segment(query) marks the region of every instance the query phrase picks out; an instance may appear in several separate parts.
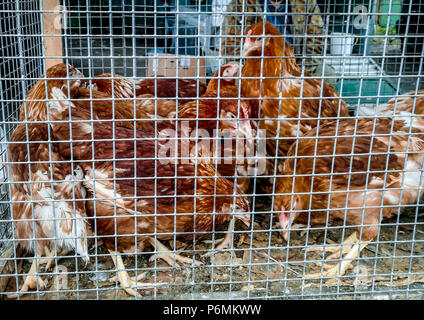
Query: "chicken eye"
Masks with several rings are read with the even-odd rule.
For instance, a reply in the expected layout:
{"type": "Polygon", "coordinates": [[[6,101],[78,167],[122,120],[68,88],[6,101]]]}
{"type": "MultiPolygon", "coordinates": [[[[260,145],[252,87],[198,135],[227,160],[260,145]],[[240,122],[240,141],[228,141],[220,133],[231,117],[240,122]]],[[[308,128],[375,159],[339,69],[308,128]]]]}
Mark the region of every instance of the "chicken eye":
{"type": "Polygon", "coordinates": [[[238,205],[236,205],[235,208],[236,211],[241,210],[241,207],[238,205]]]}
{"type": "Polygon", "coordinates": [[[229,112],[229,117],[232,119],[236,119],[236,116],[233,114],[235,113],[229,112]]]}

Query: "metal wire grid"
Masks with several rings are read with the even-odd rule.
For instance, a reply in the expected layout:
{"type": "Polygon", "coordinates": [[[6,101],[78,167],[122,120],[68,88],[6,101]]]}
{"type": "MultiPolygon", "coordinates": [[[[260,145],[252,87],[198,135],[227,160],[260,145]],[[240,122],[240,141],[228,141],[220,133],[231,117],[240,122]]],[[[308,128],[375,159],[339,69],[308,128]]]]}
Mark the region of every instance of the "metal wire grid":
{"type": "Polygon", "coordinates": [[[18,112],[20,104],[26,93],[40,75],[42,59],[41,48],[42,44],[40,35],[41,31],[39,14],[39,4],[35,1],[3,1],[0,6],[1,10],[8,10],[1,13],[0,30],[1,35],[0,40],[0,50],[1,54],[0,67],[0,90],[1,106],[0,119],[2,123],[0,130],[0,139],[1,143],[0,154],[1,163],[0,166],[0,198],[1,198],[0,211],[0,250],[5,247],[6,243],[12,237],[11,224],[2,220],[10,219],[8,202],[9,196],[8,185],[3,183],[8,180],[7,168],[5,164],[7,160],[7,141],[16,125],[13,121],[18,120],[18,112]],[[27,10],[32,10],[32,12],[24,12],[27,10]]]}
{"type": "MultiPolygon", "coordinates": [[[[322,278],[318,283],[305,279],[306,270],[314,262],[302,250],[311,245],[320,244],[330,235],[339,241],[352,232],[351,226],[327,224],[323,227],[305,227],[305,240],[300,240],[292,232],[287,245],[272,231],[273,219],[273,199],[257,193],[255,188],[259,181],[253,180],[254,189],[251,194],[252,221],[256,223],[250,230],[235,230],[233,236],[233,244],[244,234],[250,236],[247,249],[235,247],[226,253],[217,253],[203,266],[164,267],[156,258],[153,265],[146,266],[150,252],[140,252],[124,261],[132,265],[126,267],[128,271],[134,271],[136,275],[148,271],[158,287],[146,296],[141,294],[137,298],[185,297],[222,298],[256,297],[273,298],[368,298],[413,298],[422,297],[423,288],[419,284],[405,283],[401,287],[397,285],[396,277],[422,275],[422,249],[422,239],[421,204],[405,206],[412,212],[406,219],[399,216],[382,226],[382,230],[367,255],[360,258],[354,265],[358,268],[368,266],[373,272],[367,276],[372,279],[370,284],[361,287],[361,283],[352,286],[343,282],[345,277],[339,278],[336,287],[327,287],[322,278]],[[389,276],[389,287],[378,287],[378,277],[389,276]],[[406,273],[395,269],[398,260],[404,259],[407,267],[406,273]],[[406,235],[401,233],[401,228],[414,228],[406,235]],[[163,278],[174,281],[161,286],[160,282],[163,278]],[[399,254],[399,248],[406,246],[406,254],[399,254]],[[166,294],[161,293],[159,287],[166,288],[166,294]]],[[[106,72],[118,73],[130,77],[145,76],[147,63],[145,56],[150,49],[169,45],[160,40],[160,11],[158,5],[132,1],[123,8],[113,3],[93,2],[83,5],[81,1],[63,1],[68,13],[68,28],[64,29],[64,57],[66,61],[77,67],[90,79],[94,76],[106,72]],[[124,16],[126,21],[131,21],[121,34],[117,35],[112,16],[124,16]],[[142,26],[153,34],[139,36],[138,29],[139,18],[142,26]],[[98,17],[98,23],[92,22],[98,17]]],[[[355,16],[352,10],[358,2],[344,1],[334,5],[329,2],[320,4],[321,12],[325,25],[323,54],[312,57],[327,62],[337,71],[329,75],[323,69],[319,76],[327,81],[341,79],[337,83],[341,97],[350,98],[352,110],[366,102],[370,95],[378,103],[412,90],[416,93],[423,87],[421,75],[423,52],[407,52],[407,46],[403,46],[400,52],[389,56],[387,52],[389,37],[387,33],[378,37],[383,40],[383,51],[379,53],[369,53],[369,42],[376,36],[369,32],[369,23],[380,14],[369,14],[365,34],[354,35],[361,39],[353,56],[340,58],[329,54],[332,36],[326,36],[336,31],[349,32],[355,16]],[[347,95],[344,83],[352,79],[357,81],[359,89],[347,95]],[[376,90],[367,95],[363,92],[367,87],[367,79],[373,79],[377,83],[376,90]],[[388,94],[382,89],[387,80],[394,92],[388,94]]],[[[10,30],[10,35],[16,35],[17,41],[2,35],[1,39],[24,49],[10,45],[3,56],[15,57],[17,52],[20,58],[2,62],[2,72],[22,72],[24,66],[30,80],[26,82],[11,74],[2,74],[2,109],[4,136],[7,140],[16,122],[7,127],[9,121],[17,121],[17,110],[27,90],[44,70],[43,64],[44,60],[38,35],[42,33],[40,2],[28,1],[19,9],[16,3],[8,3],[9,7],[4,10],[15,10],[13,22],[21,20],[21,26],[10,30]],[[6,78],[13,78],[13,83],[6,85],[6,78]],[[31,19],[25,20],[24,7],[31,19]],[[26,32],[23,26],[29,26],[26,32]]],[[[72,255],[65,265],[70,282],[75,282],[69,289],[53,289],[49,292],[62,299],[106,298],[125,297],[118,289],[118,283],[111,287],[102,284],[109,274],[105,270],[115,274],[114,267],[107,262],[109,254],[100,247],[90,250],[91,265],[87,268],[72,255]]],[[[405,36],[397,35],[393,37],[411,39],[417,45],[422,42],[422,34],[408,35],[409,28],[414,25],[411,21],[420,15],[413,13],[411,4],[408,8],[407,21],[401,23],[405,28],[405,36]]],[[[182,246],[181,252],[188,256],[208,249],[193,241],[193,249],[182,246]]],[[[263,13],[248,13],[243,11],[226,13],[241,17],[242,31],[248,26],[242,21],[248,15],[263,16],[263,13]]],[[[297,55],[299,65],[305,67],[308,56],[305,50],[297,55]]],[[[36,289],[34,298],[53,297],[36,289]]],[[[57,279],[62,274],[57,269],[54,273],[40,272],[43,276],[53,274],[57,279]]],[[[228,36],[219,30],[212,38],[221,39],[228,36]]],[[[177,6],[177,13],[198,16],[177,6]]],[[[275,187],[276,172],[268,175],[273,181],[273,191],[275,187]]],[[[375,3],[364,1],[359,3],[371,8],[375,3]]],[[[173,36],[169,38],[194,38],[189,35],[173,36]]],[[[8,211],[9,203],[2,199],[2,204],[8,211]]],[[[219,237],[219,233],[212,233],[213,242],[219,237]]],[[[178,247],[176,234],[172,244],[178,247]]],[[[200,81],[209,77],[194,76],[200,81]]],[[[307,34],[293,36],[306,39],[307,34]]],[[[2,218],[10,225],[7,216],[2,218]]],[[[19,275],[14,273],[15,282],[19,275]]],[[[115,193],[113,200],[118,200],[115,193]]],[[[56,253],[55,258],[61,257],[56,253]]]]}
{"type": "MultiPolygon", "coordinates": [[[[112,68],[112,64],[117,73],[127,76],[144,76],[145,72],[144,59],[138,57],[144,57],[147,50],[153,46],[153,39],[148,39],[144,37],[132,37],[126,36],[125,30],[132,30],[131,34],[144,34],[149,29],[146,25],[152,25],[152,18],[147,19],[147,13],[138,14],[135,10],[140,9],[143,5],[134,4],[133,10],[122,11],[121,6],[115,6],[113,2],[109,2],[101,1],[95,4],[85,1],[65,1],[64,5],[68,11],[69,27],[63,32],[66,36],[66,52],[70,52],[69,61],[71,64],[80,66],[81,71],[84,72],[89,70],[94,72],[94,75],[100,74],[112,68]],[[137,22],[147,27],[142,29],[137,28],[136,24],[132,25],[135,16],[137,16],[137,22]],[[96,59],[87,59],[87,57],[96,57],[96,59]],[[113,13],[114,10],[118,10],[118,13],[113,13]]],[[[148,10],[149,6],[142,10],[148,10]]]]}

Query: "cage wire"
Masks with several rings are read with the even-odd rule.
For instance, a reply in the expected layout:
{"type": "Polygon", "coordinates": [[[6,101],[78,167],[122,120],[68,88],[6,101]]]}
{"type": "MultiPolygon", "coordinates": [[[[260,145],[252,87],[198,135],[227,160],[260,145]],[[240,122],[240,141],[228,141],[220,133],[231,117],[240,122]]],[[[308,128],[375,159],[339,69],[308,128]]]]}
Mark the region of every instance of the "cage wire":
{"type": "MultiPolygon", "coordinates": [[[[16,3],[9,1],[4,1],[1,5],[2,14],[1,19],[1,63],[0,71],[1,77],[1,98],[2,102],[1,111],[1,118],[2,124],[0,130],[1,149],[0,147],[1,161],[0,178],[2,183],[0,193],[2,199],[0,216],[1,220],[10,220],[9,203],[9,194],[8,185],[3,183],[8,180],[8,175],[6,166],[7,158],[7,142],[15,126],[13,122],[19,119],[18,114],[20,104],[26,93],[39,76],[42,69],[41,32],[39,21],[40,13],[36,11],[41,9],[36,1],[28,1],[20,3],[20,7],[18,11],[16,3]]],[[[4,248],[7,242],[11,237],[11,224],[6,221],[0,225],[0,248],[4,248]]]]}
{"type": "MultiPolygon", "coordinates": [[[[337,0],[250,1],[237,0],[177,1],[29,0],[1,2],[0,91],[1,106],[0,147],[0,293],[1,299],[185,299],[189,298],[370,299],[422,299],[424,291],[424,237],[423,212],[420,198],[423,190],[420,125],[424,83],[422,77],[424,26],[422,1],[382,0],[337,0]],[[163,175],[158,151],[165,141],[176,144],[181,143],[181,132],[164,140],[160,131],[165,121],[170,128],[184,128],[184,119],[164,120],[162,105],[170,100],[176,118],[187,99],[195,102],[194,129],[201,129],[202,94],[215,72],[228,63],[239,64],[241,69],[235,73],[236,94],[233,98],[210,96],[219,112],[208,118],[215,129],[229,121],[222,112],[227,101],[236,101],[230,123],[236,123],[237,136],[226,140],[248,143],[239,133],[250,126],[255,134],[250,140],[257,148],[263,141],[269,145],[265,154],[237,154],[242,164],[232,175],[219,174],[219,164],[212,165],[213,170],[202,176],[200,169],[200,141],[221,143],[220,137],[198,138],[194,153],[178,159],[191,165],[191,175],[181,175],[178,165],[163,175]],[[291,45],[300,73],[269,75],[267,40],[282,36],[245,34],[250,26],[264,20],[271,22],[284,37],[283,47],[291,45]],[[264,94],[257,98],[260,112],[246,125],[245,107],[253,99],[243,91],[242,79],[256,80],[264,94]],[[31,118],[31,101],[26,97],[37,81],[46,85],[35,99],[48,106],[44,120],[31,118]],[[308,105],[317,103],[320,113],[307,116],[321,124],[315,132],[312,124],[304,125],[301,110],[292,118],[286,114],[287,103],[294,103],[307,112],[308,105]],[[63,94],[53,90],[42,76],[53,65],[52,61],[67,63],[65,75],[58,76],[63,94]],[[242,56],[247,42],[253,44],[260,42],[256,77],[244,74],[250,56],[242,56]],[[260,131],[274,122],[279,124],[277,131],[294,124],[290,151],[278,152],[290,139],[282,134],[276,138],[260,131]],[[10,149],[23,141],[23,153],[30,153],[19,173],[27,180],[15,181],[11,173],[17,163],[10,149]],[[140,103],[154,105],[146,119],[122,118],[116,112],[123,102],[129,102],[128,113],[134,115],[140,103]],[[71,101],[79,106],[87,102],[89,117],[84,121],[61,110],[60,97],[67,111],[71,101]],[[323,84],[330,84],[340,95],[337,115],[324,115],[331,95],[323,84]],[[191,202],[193,221],[182,231],[177,226],[184,212],[179,212],[180,204],[191,202]],[[83,155],[106,152],[106,147],[96,147],[96,140],[112,144],[107,170],[101,166],[102,157],[83,155]],[[173,79],[190,80],[191,97],[178,94],[188,89],[183,82],[174,82],[175,95],[162,97],[161,92],[170,87],[173,79]],[[192,226],[203,216],[194,213],[211,204],[207,217],[211,223],[210,230],[192,226]],[[48,127],[43,140],[32,138],[31,126],[41,122],[48,127]],[[144,79],[152,79],[151,95],[136,95],[144,79]],[[152,146],[155,156],[131,152],[140,143],[152,146]],[[334,124],[325,144],[319,144],[320,129],[326,132],[325,120],[334,124]],[[13,189],[19,182],[25,187],[21,200],[12,201],[13,189]],[[47,148],[47,158],[37,159],[37,154],[29,150],[35,145],[47,148]],[[368,240],[370,211],[377,217],[373,224],[377,233],[368,240]],[[95,95],[104,89],[98,80],[113,83],[108,96],[95,95]],[[102,102],[112,110],[112,116],[103,118],[97,105],[102,102]],[[268,95],[269,78],[278,81],[278,94],[268,95]],[[235,218],[243,211],[250,215],[249,228],[235,218]],[[69,155],[56,156],[65,141],[71,141],[69,155]],[[356,231],[365,248],[347,244],[356,231]],[[74,96],[74,83],[88,92],[88,98],[74,96]],[[313,152],[305,155],[303,147],[311,137],[313,132],[313,152]],[[11,134],[23,125],[24,138],[14,141],[11,134]],[[226,234],[231,248],[215,249],[226,234]],[[140,134],[138,128],[153,121],[153,130],[140,134]],[[288,216],[279,207],[283,198],[289,199],[288,216]],[[227,214],[229,224],[220,223],[218,207],[227,214]],[[346,140],[341,129],[349,120],[352,128],[346,140]],[[362,202],[351,208],[357,190],[362,191],[362,202]],[[316,95],[308,96],[310,78],[318,89],[316,95]],[[78,133],[79,128],[90,135],[72,139],[65,135],[78,133]],[[242,170],[247,160],[253,160],[256,171],[242,170]],[[70,122],[76,127],[65,127],[63,138],[55,128],[70,122]],[[312,159],[310,171],[302,171],[303,159],[312,159]],[[270,115],[265,109],[271,100],[278,112],[270,115]],[[185,192],[182,187],[191,177],[194,190],[185,192]],[[171,252],[166,263],[163,248],[155,241],[161,241],[171,252]],[[298,181],[312,179],[310,187],[302,190],[298,181]],[[348,194],[341,206],[332,205],[344,192],[348,194]],[[320,193],[329,200],[317,206],[316,198],[320,193]],[[204,180],[210,185],[212,192],[202,194],[204,180]],[[329,276],[327,265],[336,266],[338,273],[329,276]],[[123,183],[132,188],[132,193],[121,194],[123,183]],[[265,159],[267,170],[261,173],[257,165],[265,159]],[[122,270],[139,279],[125,281],[122,270]],[[297,86],[297,95],[289,96],[290,86],[297,86]],[[343,101],[347,103],[348,116],[341,113],[343,101]],[[292,220],[298,213],[307,218],[300,222],[292,220]],[[351,261],[350,268],[341,273],[345,261],[351,261]],[[360,220],[348,221],[355,210],[360,220]],[[123,93],[118,87],[122,80],[127,80],[123,93]],[[49,256],[53,263],[39,264],[45,257],[49,256]],[[61,223],[74,230],[66,235],[61,223]],[[32,250],[21,250],[24,239],[32,250]],[[343,172],[338,156],[348,164],[343,172]],[[28,274],[37,274],[38,280],[25,278],[28,274]],[[380,167],[374,167],[380,156],[384,158],[380,167]],[[94,234],[83,234],[84,224],[94,234]],[[241,192],[247,176],[249,188],[241,192]],[[284,190],[281,180],[293,186],[284,190]],[[249,202],[249,210],[243,210],[244,200],[249,202]],[[306,204],[298,208],[300,199],[307,199],[306,204]],[[46,233],[35,233],[36,229],[46,228],[46,233]],[[82,73],[78,79],[72,65],[82,73]],[[26,229],[17,227],[19,221],[25,223],[26,229]],[[86,249],[87,261],[79,257],[86,249]],[[130,179],[121,173],[131,170],[130,179]],[[331,153],[322,153],[327,144],[331,153]],[[398,122],[405,124],[400,134],[398,122]],[[46,253],[40,243],[48,243],[46,253]],[[395,176],[398,186],[390,185],[395,176]],[[138,240],[138,247],[127,244],[138,240]],[[123,151],[122,140],[129,142],[123,151]],[[364,159],[365,167],[356,167],[364,159]],[[287,172],[291,160],[293,171],[287,172]]],[[[222,73],[218,80],[218,95],[226,77],[222,73]]],[[[288,61],[285,55],[273,57],[288,61]]]]}

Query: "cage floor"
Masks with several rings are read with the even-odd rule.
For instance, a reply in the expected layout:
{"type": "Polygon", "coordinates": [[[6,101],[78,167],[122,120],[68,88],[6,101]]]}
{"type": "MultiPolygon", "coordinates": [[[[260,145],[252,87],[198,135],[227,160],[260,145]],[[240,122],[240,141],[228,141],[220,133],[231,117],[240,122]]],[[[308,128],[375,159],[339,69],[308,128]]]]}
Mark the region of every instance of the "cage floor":
{"type": "MultiPolygon", "coordinates": [[[[248,297],[320,298],[359,299],[395,299],[399,298],[420,299],[424,297],[424,224],[417,224],[413,233],[416,210],[411,208],[403,211],[397,225],[397,217],[387,221],[381,228],[378,242],[369,245],[363,250],[360,258],[352,264],[354,269],[359,268],[366,277],[360,277],[360,282],[351,268],[342,279],[331,284],[321,279],[315,280],[303,278],[305,274],[320,272],[323,259],[322,253],[305,251],[304,246],[325,244],[324,231],[310,228],[306,236],[298,232],[291,232],[290,247],[277,232],[270,230],[270,215],[261,215],[255,216],[254,233],[239,233],[234,236],[235,249],[215,253],[214,257],[199,257],[211,247],[209,243],[197,242],[194,247],[192,243],[177,241],[164,242],[167,246],[184,251],[183,255],[190,256],[194,248],[197,252],[196,258],[204,263],[201,267],[183,266],[171,267],[159,258],[155,269],[155,261],[149,261],[151,254],[147,251],[136,256],[124,256],[125,267],[130,270],[138,269],[138,274],[145,272],[143,282],[156,284],[156,288],[139,290],[140,298],[146,299],[157,298],[185,299],[190,298],[204,299],[219,298],[230,299],[248,297]]],[[[46,291],[23,294],[20,299],[133,299],[123,289],[116,289],[116,283],[107,281],[115,275],[113,263],[104,245],[97,248],[97,263],[95,246],[90,248],[91,259],[88,264],[73,257],[67,257],[59,260],[59,265],[69,271],[67,289],[56,290],[57,276],[46,273],[44,277],[48,282],[46,291]]],[[[340,243],[342,228],[328,229],[327,239],[340,243]]],[[[265,197],[256,204],[256,211],[269,210],[270,199],[265,197]]],[[[24,259],[18,266],[18,273],[28,272],[31,263],[31,259],[24,259]]],[[[16,291],[16,278],[11,277],[6,291],[16,291]]],[[[23,284],[23,277],[19,275],[19,286],[23,284]]],[[[236,224],[236,230],[242,230],[241,225],[236,224]]],[[[354,229],[346,229],[348,236],[354,229]]],[[[226,230],[224,225],[220,230],[226,230]]],[[[217,233],[216,238],[222,237],[217,233]]]]}

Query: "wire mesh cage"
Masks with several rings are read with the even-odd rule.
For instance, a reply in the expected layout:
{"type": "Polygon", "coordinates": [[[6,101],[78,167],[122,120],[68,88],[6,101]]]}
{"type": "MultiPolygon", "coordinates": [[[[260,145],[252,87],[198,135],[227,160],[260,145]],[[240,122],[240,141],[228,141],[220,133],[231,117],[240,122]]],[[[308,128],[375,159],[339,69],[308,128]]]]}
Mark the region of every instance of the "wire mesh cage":
{"type": "Polygon", "coordinates": [[[177,1],[30,0],[1,2],[0,118],[0,299],[228,299],[251,298],[307,299],[422,299],[424,295],[424,229],[422,204],[424,145],[422,141],[424,94],[423,72],[423,1],[391,0],[289,0],[275,1],[235,0],[177,1]]]}

